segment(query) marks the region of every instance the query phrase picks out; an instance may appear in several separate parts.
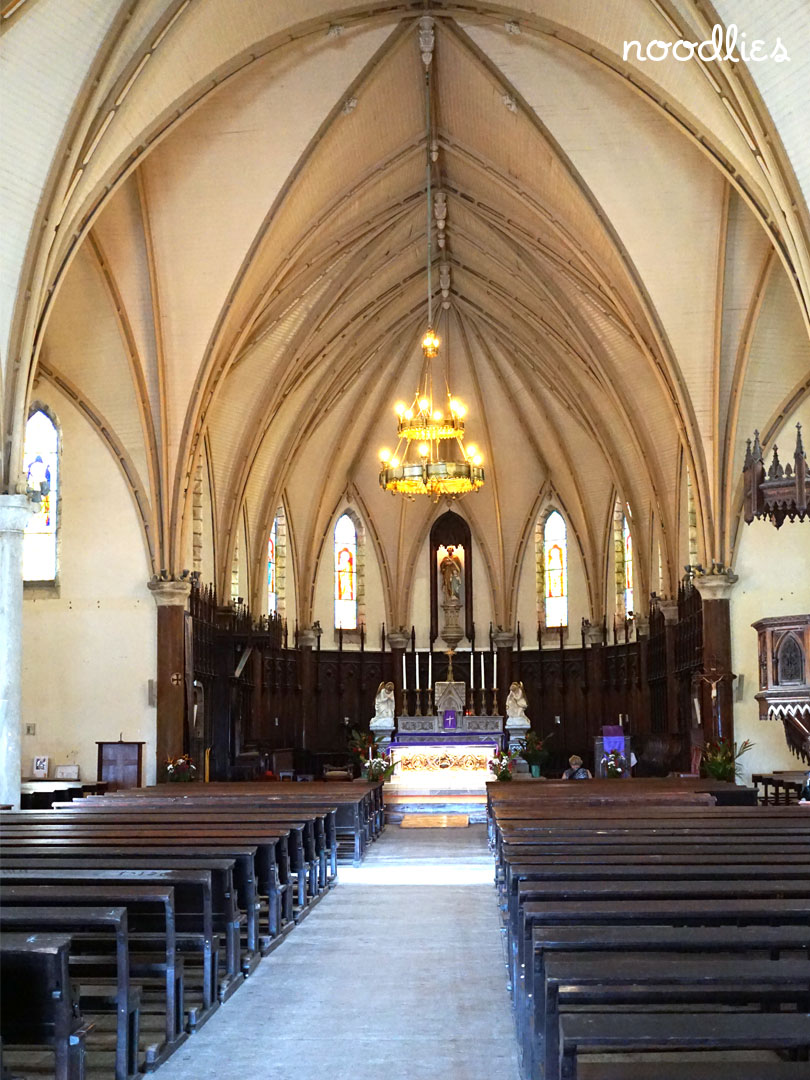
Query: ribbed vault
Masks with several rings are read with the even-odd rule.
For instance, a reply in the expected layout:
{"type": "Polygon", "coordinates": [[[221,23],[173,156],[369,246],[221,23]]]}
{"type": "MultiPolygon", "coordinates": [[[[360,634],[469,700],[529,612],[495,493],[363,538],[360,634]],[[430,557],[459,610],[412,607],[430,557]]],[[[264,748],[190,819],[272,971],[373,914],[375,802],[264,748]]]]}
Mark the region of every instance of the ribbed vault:
{"type": "MultiPolygon", "coordinates": [[[[197,2],[138,5],[134,24],[114,23],[99,54],[100,75],[74,111],[70,153],[49,181],[60,229],[29,244],[26,269],[33,289],[11,328],[11,342],[40,361],[38,375],[67,387],[120,461],[142,517],[150,568],[177,571],[190,563],[190,479],[203,452],[211,480],[217,584],[227,590],[237,535],[245,520],[254,604],[259,601],[266,536],[279,503],[286,505],[300,622],[311,621],[319,562],[333,517],[347,497],[362,515],[380,566],[390,625],[407,623],[414,564],[437,508],[385,497],[377,484],[377,448],[392,441],[394,401],[412,397],[421,363],[418,341],[425,324],[425,102],[416,21],[428,9],[435,19],[431,107],[436,141],[433,183],[447,209],[442,230],[432,221],[435,298],[454,391],[469,406],[469,435],[482,447],[489,480],[482,492],[459,503],[483,552],[499,623],[513,622],[520,562],[531,540],[541,491],[563,505],[585,564],[592,618],[604,613],[611,508],[617,495],[631,508],[641,594],[658,589],[658,546],[667,592],[678,581],[686,469],[698,498],[700,559],[731,562],[739,513],[739,477],[745,437],[759,425],[770,441],[809,388],[807,207],[759,98],[738,70],[705,64],[633,65],[621,60],[623,39],[695,35],[705,19],[690,2],[671,10],[661,4],[527,3],[504,10],[472,4],[389,4],[335,13],[324,0],[297,4],[295,24],[280,6],[197,2]]],[[[6,424],[23,413],[25,385],[7,383],[6,424]]]]}

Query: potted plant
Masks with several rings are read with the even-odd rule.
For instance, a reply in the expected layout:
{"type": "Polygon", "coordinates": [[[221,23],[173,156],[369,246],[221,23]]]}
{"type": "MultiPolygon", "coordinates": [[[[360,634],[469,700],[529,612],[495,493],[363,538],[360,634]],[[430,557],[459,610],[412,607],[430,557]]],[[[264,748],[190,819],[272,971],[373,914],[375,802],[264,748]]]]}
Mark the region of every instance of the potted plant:
{"type": "Polygon", "coordinates": [[[739,763],[739,759],[755,745],[749,740],[745,740],[740,744],[724,739],[709,741],[704,745],[701,761],[701,774],[705,777],[727,782],[735,782],[742,772],[742,767],[739,763]]]}
{"type": "Polygon", "coordinates": [[[526,734],[524,745],[519,752],[519,756],[523,758],[529,766],[531,774],[534,778],[539,778],[543,767],[549,758],[549,754],[545,747],[545,742],[550,736],[538,736],[533,730],[529,730],[526,734]]]}
{"type": "Polygon", "coordinates": [[[353,728],[349,738],[349,750],[353,757],[362,777],[374,781],[381,779],[388,780],[394,772],[395,766],[389,755],[384,752],[376,741],[373,732],[361,732],[353,728]]]}
{"type": "Polygon", "coordinates": [[[382,753],[377,756],[372,758],[364,763],[361,771],[363,776],[370,781],[389,780],[394,771],[395,764],[388,755],[382,753]]]}
{"type": "Polygon", "coordinates": [[[518,755],[516,751],[500,751],[496,756],[489,761],[489,768],[494,774],[497,781],[511,781],[518,755]]]}

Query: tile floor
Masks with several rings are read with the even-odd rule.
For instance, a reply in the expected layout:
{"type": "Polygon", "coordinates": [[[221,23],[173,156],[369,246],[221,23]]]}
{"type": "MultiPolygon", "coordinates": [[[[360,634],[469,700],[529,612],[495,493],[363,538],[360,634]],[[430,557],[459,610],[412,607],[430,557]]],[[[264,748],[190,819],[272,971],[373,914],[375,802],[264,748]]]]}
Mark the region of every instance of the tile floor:
{"type": "Polygon", "coordinates": [[[518,1080],[516,1045],[505,979],[502,943],[484,827],[406,831],[390,825],[359,869],[341,868],[341,883],[257,970],[233,998],[155,1074],[159,1080],[432,1080],[518,1080]]]}

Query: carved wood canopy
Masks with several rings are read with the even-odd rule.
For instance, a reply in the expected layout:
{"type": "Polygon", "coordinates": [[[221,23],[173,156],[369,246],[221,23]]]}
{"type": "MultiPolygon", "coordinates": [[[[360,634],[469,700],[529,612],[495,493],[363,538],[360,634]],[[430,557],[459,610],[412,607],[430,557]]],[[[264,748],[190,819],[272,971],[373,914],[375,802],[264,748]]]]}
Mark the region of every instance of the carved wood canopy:
{"type": "Polygon", "coordinates": [[[810,765],[810,614],[765,618],[753,624],[759,635],[758,647],[760,692],[756,695],[761,720],[783,720],[788,746],[792,752],[810,765]]]}
{"type": "Polygon", "coordinates": [[[783,466],[779,460],[777,445],[773,446],[773,455],[770,467],[766,470],[758,433],[756,431],[753,446],[748,439],[743,472],[744,484],[744,508],[745,520],[748,525],[756,518],[767,518],[779,529],[786,518],[804,520],[808,515],[808,501],[810,497],[810,473],[801,437],[801,424],[797,424],[797,433],[792,465],[783,466]]]}

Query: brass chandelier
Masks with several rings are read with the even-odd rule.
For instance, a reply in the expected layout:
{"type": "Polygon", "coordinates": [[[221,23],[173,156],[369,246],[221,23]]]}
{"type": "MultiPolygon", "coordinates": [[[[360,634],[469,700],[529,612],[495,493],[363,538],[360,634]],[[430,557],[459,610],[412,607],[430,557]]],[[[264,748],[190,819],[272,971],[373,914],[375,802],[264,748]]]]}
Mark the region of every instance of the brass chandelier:
{"type": "Polygon", "coordinates": [[[425,64],[427,179],[427,331],[421,341],[424,360],[418,385],[411,406],[401,402],[396,405],[398,443],[394,452],[384,447],[380,452],[381,468],[378,481],[384,490],[409,496],[428,495],[437,500],[444,495],[453,498],[481,489],[485,479],[482,457],[474,445],[464,443],[465,429],[464,425],[465,407],[450,392],[448,366],[445,362],[444,379],[446,398],[443,403],[434,398],[433,363],[439,354],[440,340],[434,329],[432,279],[432,204],[430,96],[430,68],[428,59],[425,64]]]}

